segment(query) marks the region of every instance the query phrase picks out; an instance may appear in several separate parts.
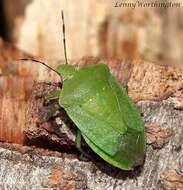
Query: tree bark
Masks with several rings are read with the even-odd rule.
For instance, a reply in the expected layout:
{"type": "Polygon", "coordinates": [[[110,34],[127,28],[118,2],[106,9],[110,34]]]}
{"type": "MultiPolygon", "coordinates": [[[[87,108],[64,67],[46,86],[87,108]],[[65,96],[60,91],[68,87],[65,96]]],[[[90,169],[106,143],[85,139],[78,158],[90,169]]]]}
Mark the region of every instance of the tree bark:
{"type": "MultiPolygon", "coordinates": [[[[58,82],[60,78],[40,65],[33,64],[33,62],[14,62],[11,60],[4,62],[0,60],[1,71],[0,82],[0,109],[0,132],[1,141],[17,142],[28,145],[34,144],[36,146],[32,147],[2,143],[0,145],[0,189],[41,189],[45,188],[52,189],[123,189],[127,190],[166,189],[183,189],[183,152],[182,148],[183,132],[183,71],[178,68],[154,65],[152,63],[140,61],[108,60],[96,58],[83,58],[85,59],[72,61],[70,63],[80,67],[90,64],[104,63],[108,65],[112,73],[117,77],[120,82],[127,83],[130,97],[136,102],[143,116],[147,129],[148,141],[145,164],[131,172],[125,172],[110,166],[92,152],[93,159],[89,160],[79,156],[74,144],[74,131],[68,130],[73,124],[66,119],[64,113],[59,112],[49,122],[40,124],[40,120],[49,113],[47,111],[54,106],[56,102],[45,103],[40,95],[53,91],[58,87],[53,86],[43,83],[39,83],[34,86],[34,91],[32,87],[33,80],[39,81],[58,82]],[[23,135],[24,130],[29,138],[28,142],[22,141],[18,141],[23,135]],[[40,149],[36,147],[42,147],[45,149],[40,149]]],[[[54,66],[64,62],[51,60],[54,66]]],[[[26,56],[24,53],[19,56],[26,56]]]]}
{"type": "Polygon", "coordinates": [[[1,162],[0,169],[0,185],[5,188],[12,189],[38,189],[44,188],[55,189],[110,189],[131,190],[138,189],[136,190],[167,189],[182,189],[183,185],[183,176],[182,172],[183,164],[183,159],[182,141],[183,131],[182,127],[183,119],[183,115],[182,110],[177,110],[169,100],[165,100],[161,102],[147,101],[142,101],[137,104],[144,115],[144,119],[147,124],[158,123],[163,130],[168,128],[172,130],[172,134],[162,149],[154,149],[151,145],[147,146],[146,156],[144,165],[131,172],[127,172],[113,168],[103,161],[97,158],[92,161],[87,161],[81,160],[76,156],[43,150],[41,151],[37,149],[24,147],[19,147],[18,150],[12,150],[12,144],[9,148],[9,151],[6,146],[0,149],[0,158],[1,162]]]}

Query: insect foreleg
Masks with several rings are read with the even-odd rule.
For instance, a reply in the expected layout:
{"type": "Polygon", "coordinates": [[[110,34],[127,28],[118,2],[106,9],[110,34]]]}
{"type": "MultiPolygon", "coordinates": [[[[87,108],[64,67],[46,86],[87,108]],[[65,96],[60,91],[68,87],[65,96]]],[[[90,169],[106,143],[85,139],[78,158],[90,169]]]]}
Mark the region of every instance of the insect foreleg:
{"type": "Polygon", "coordinates": [[[56,92],[51,93],[43,97],[47,100],[50,100],[59,98],[60,95],[60,91],[56,91],[56,92]]]}
{"type": "Polygon", "coordinates": [[[122,82],[121,86],[126,92],[128,95],[128,85],[123,83],[122,82]]]}

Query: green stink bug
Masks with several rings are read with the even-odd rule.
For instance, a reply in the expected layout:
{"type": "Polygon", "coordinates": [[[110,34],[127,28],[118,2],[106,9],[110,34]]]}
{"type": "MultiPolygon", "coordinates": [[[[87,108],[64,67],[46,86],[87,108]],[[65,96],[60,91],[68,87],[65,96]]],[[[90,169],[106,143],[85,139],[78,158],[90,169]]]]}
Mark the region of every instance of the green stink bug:
{"type": "MultiPolygon", "coordinates": [[[[63,108],[79,130],[77,137],[77,142],[78,148],[82,136],[91,149],[107,162],[114,166],[124,170],[131,170],[136,166],[142,164],[144,158],[146,143],[144,124],[139,112],[135,105],[128,95],[126,90],[123,85],[120,84],[110,72],[109,68],[104,64],[97,64],[84,67],[80,69],[77,69],[73,66],[68,64],[67,61],[65,37],[65,27],[63,13],[62,11],[63,27],[63,39],[66,64],[60,65],[56,71],[51,68],[54,71],[62,78],[62,88],[60,92],[55,95],[59,97],[59,105],[63,108]]],[[[36,60],[32,60],[42,64],[46,64],[36,60]]]]}

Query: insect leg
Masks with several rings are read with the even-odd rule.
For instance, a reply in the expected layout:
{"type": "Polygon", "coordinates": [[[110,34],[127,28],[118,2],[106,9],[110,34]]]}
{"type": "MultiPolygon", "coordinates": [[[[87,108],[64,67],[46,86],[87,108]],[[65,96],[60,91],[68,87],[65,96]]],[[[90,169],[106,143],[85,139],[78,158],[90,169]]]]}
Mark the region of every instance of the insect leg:
{"type": "Polygon", "coordinates": [[[78,129],[77,131],[75,143],[76,147],[81,154],[82,154],[89,159],[91,159],[91,156],[90,156],[83,150],[81,146],[81,142],[82,138],[81,131],[78,129]]]}
{"type": "Polygon", "coordinates": [[[123,84],[122,82],[121,86],[126,92],[128,95],[128,85],[127,84],[123,84]]]}
{"type": "Polygon", "coordinates": [[[76,138],[75,143],[77,149],[82,153],[83,149],[82,151],[81,144],[81,134],[80,130],[77,130],[76,138]]]}
{"type": "Polygon", "coordinates": [[[43,97],[47,100],[50,100],[59,98],[60,95],[60,91],[56,91],[56,92],[51,93],[43,97]]]}

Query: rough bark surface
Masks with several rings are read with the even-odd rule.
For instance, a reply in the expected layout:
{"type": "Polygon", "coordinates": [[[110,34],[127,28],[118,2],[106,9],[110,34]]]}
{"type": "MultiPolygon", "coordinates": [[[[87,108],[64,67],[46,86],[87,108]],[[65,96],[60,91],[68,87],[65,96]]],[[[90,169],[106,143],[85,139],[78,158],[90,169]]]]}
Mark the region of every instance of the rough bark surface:
{"type": "Polygon", "coordinates": [[[30,94],[33,81],[34,76],[32,71],[32,74],[27,67],[21,64],[20,63],[18,67],[18,61],[17,60],[23,57],[29,57],[31,56],[23,52],[18,49],[13,45],[9,43],[3,42],[0,38],[0,97],[0,141],[12,142],[21,143],[24,141],[23,129],[25,124],[25,119],[24,121],[25,116],[24,111],[27,108],[25,103],[28,99],[30,94]]]}
{"type": "Polygon", "coordinates": [[[155,189],[160,190],[165,188],[181,190],[182,186],[183,175],[182,171],[183,165],[183,155],[182,142],[183,130],[182,126],[183,120],[183,112],[174,108],[174,105],[168,100],[160,102],[146,101],[142,101],[137,104],[144,115],[144,119],[147,125],[154,123],[158,123],[162,129],[172,129],[172,134],[167,143],[160,149],[155,149],[151,146],[148,146],[144,165],[141,167],[136,169],[132,172],[127,172],[121,171],[110,166],[108,164],[97,158],[92,161],[84,161],[79,159],[75,156],[48,151],[40,151],[33,148],[22,147],[12,150],[12,145],[8,147],[2,144],[5,147],[0,149],[0,159],[1,163],[0,168],[0,184],[1,188],[14,189],[40,189],[44,188],[53,189],[86,189],[101,190],[105,189],[134,190],[151,190],[155,189]]]}
{"type": "Polygon", "coordinates": [[[56,85],[59,83],[54,83],[50,84],[41,82],[43,83],[35,83],[33,87],[33,91],[31,96],[27,104],[26,121],[24,131],[31,142],[37,145],[44,146],[44,143],[49,143],[52,148],[63,149],[68,152],[74,151],[75,143],[76,127],[73,123],[69,118],[64,110],[60,108],[58,110],[58,99],[50,101],[46,101],[44,97],[55,91],[59,89],[56,85]]]}
{"type": "MultiPolygon", "coordinates": [[[[58,119],[63,118],[62,114],[57,116],[56,128],[49,123],[38,126],[37,123],[47,112],[50,105],[43,102],[38,92],[45,92],[54,90],[58,87],[51,87],[40,82],[33,94],[32,91],[33,80],[40,81],[56,82],[60,79],[52,72],[40,65],[29,62],[12,61],[12,59],[17,59],[27,55],[22,53],[11,47],[7,46],[8,52],[2,53],[0,63],[1,72],[0,77],[0,140],[8,142],[25,143],[23,133],[24,129],[31,140],[35,145],[56,150],[67,152],[67,154],[63,154],[44,150],[40,151],[34,147],[26,147],[20,146],[17,148],[12,145],[0,144],[0,189],[67,189],[135,189],[139,190],[150,189],[182,189],[183,167],[183,151],[182,149],[183,137],[183,71],[179,68],[160,66],[148,62],[138,61],[110,60],[95,58],[86,58],[79,60],[70,62],[79,67],[90,64],[103,63],[108,64],[113,74],[117,77],[120,82],[128,83],[129,91],[129,95],[137,102],[140,109],[143,114],[149,136],[147,151],[144,165],[131,172],[127,172],[121,171],[110,166],[95,155],[91,161],[79,157],[74,146],[74,135],[66,130],[69,123],[58,119]],[[29,110],[28,119],[24,119],[28,104],[29,110]],[[36,140],[42,137],[40,145],[36,140]],[[29,99],[31,92],[33,99],[29,99]],[[75,154],[70,156],[68,152],[75,154]],[[12,55],[11,51],[16,53],[12,55]]],[[[52,60],[50,62],[54,67],[63,61],[52,60]]],[[[50,108],[56,103],[53,101],[50,108]]],[[[54,119],[51,124],[55,124],[54,119]]]]}

